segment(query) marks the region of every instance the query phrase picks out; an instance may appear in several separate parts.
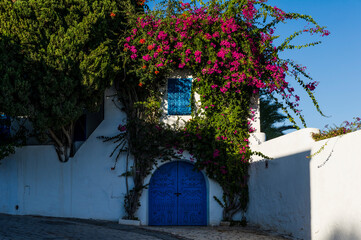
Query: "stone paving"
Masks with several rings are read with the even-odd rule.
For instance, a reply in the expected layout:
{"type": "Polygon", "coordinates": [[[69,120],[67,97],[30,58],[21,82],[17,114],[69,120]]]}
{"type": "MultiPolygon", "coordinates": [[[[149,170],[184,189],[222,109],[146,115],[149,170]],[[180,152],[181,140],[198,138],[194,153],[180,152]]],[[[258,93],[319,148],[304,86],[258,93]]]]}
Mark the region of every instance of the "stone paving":
{"type": "Polygon", "coordinates": [[[230,227],[226,226],[206,227],[194,227],[180,226],[178,227],[145,227],[143,228],[165,232],[170,233],[177,236],[185,237],[186,239],[203,240],[273,240],[292,239],[286,236],[282,236],[269,231],[263,231],[257,228],[251,227],[235,227],[237,226],[230,227]]]}
{"type": "Polygon", "coordinates": [[[257,229],[237,227],[150,227],[146,226],[140,227],[120,225],[116,222],[92,220],[30,216],[24,216],[0,214],[0,240],[38,240],[42,239],[51,240],[90,240],[94,239],[107,240],[172,240],[241,240],[245,239],[254,240],[266,240],[286,239],[280,236],[273,236],[267,232],[263,232],[257,229]]]}
{"type": "Polygon", "coordinates": [[[168,233],[157,232],[131,226],[120,225],[115,222],[89,220],[73,219],[55,218],[28,216],[19,216],[0,214],[0,240],[42,240],[40,239],[52,240],[111,240],[115,239],[120,240],[174,240],[185,239],[180,237],[174,236],[168,233]]]}

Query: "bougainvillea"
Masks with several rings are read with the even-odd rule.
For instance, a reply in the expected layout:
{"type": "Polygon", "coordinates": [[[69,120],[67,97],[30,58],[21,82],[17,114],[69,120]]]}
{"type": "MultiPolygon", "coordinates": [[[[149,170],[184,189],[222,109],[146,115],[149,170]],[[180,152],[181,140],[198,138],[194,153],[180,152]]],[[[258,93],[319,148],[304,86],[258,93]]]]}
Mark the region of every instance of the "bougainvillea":
{"type": "Polygon", "coordinates": [[[192,92],[192,119],[186,122],[175,148],[182,151],[187,149],[197,160],[195,164],[198,169],[204,169],[208,175],[220,184],[224,192],[222,200],[216,199],[224,208],[223,218],[230,220],[237,211],[246,209],[248,201],[248,168],[251,156],[255,154],[262,155],[261,153],[252,152],[249,145],[249,138],[254,130],[251,123],[253,119],[250,99],[261,91],[275,99],[282,99],[283,109],[292,122],[296,123],[289,113],[289,109],[305,123],[298,107],[299,96],[295,94],[294,89],[286,79],[286,75],[292,75],[300,86],[304,88],[314,102],[318,111],[319,107],[312,93],[318,84],[305,73],[304,69],[290,60],[284,60],[279,57],[279,52],[287,49],[300,48],[315,45],[319,42],[296,46],[290,44],[293,39],[303,33],[319,34],[323,36],[330,34],[325,28],[320,26],[309,16],[285,12],[278,8],[266,5],[264,0],[256,0],[238,1],[234,0],[223,3],[212,1],[202,6],[168,0],[168,8],[163,11],[153,11],[140,15],[136,15],[128,32],[120,46],[123,52],[123,58],[127,76],[126,80],[140,96],[157,96],[161,102],[160,86],[166,85],[167,76],[176,69],[191,71],[193,79],[192,92]],[[302,19],[314,26],[300,31],[287,38],[279,47],[273,45],[275,25],[289,19],[302,19]],[[195,99],[197,94],[201,97],[198,103],[195,99]],[[301,76],[309,79],[309,81],[302,81],[301,76]]]}
{"type": "Polygon", "coordinates": [[[355,117],[353,122],[345,121],[339,126],[336,126],[332,127],[328,125],[326,125],[324,130],[322,130],[318,133],[314,133],[312,134],[312,138],[317,141],[318,141],[338,136],[342,135],[359,130],[361,129],[361,118],[357,117],[355,117]]]}

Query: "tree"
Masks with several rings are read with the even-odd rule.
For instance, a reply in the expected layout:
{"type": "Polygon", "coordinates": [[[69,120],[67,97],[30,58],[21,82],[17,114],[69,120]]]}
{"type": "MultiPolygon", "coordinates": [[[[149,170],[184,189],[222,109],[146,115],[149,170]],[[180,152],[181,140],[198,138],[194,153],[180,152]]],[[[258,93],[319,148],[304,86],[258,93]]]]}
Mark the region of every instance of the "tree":
{"type": "Polygon", "coordinates": [[[296,129],[296,127],[292,125],[287,125],[283,124],[282,126],[276,126],[276,124],[284,123],[288,118],[283,114],[280,111],[282,107],[280,103],[273,101],[270,97],[266,95],[262,95],[260,98],[260,110],[261,128],[261,132],[265,132],[267,139],[271,139],[284,135],[283,131],[289,130],[292,129],[296,129]]]}
{"type": "Polygon", "coordinates": [[[3,114],[0,113],[0,160],[15,152],[16,147],[20,147],[21,146],[25,143],[26,137],[26,129],[23,125],[21,119],[17,123],[17,129],[15,133],[11,134],[10,130],[11,128],[11,119],[3,114]]]}
{"type": "Polygon", "coordinates": [[[114,62],[118,60],[114,55],[117,50],[117,40],[123,29],[124,18],[122,17],[123,1],[119,0],[22,0],[15,1],[5,0],[0,2],[0,111],[13,118],[20,116],[24,116],[30,121],[37,136],[42,140],[50,138],[54,143],[60,161],[67,162],[71,154],[75,121],[86,111],[95,111],[100,107],[105,89],[110,86],[119,73],[119,68],[115,67],[114,62]]]}

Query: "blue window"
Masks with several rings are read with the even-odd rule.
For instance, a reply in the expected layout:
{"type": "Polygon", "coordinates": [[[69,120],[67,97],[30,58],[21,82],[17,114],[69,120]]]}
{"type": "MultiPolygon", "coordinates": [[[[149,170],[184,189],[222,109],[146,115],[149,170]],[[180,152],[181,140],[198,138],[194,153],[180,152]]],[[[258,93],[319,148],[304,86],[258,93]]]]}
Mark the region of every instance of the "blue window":
{"type": "Polygon", "coordinates": [[[192,79],[190,78],[169,78],[168,81],[168,115],[189,115],[191,114],[191,110],[190,101],[191,95],[192,79]]]}
{"type": "Polygon", "coordinates": [[[0,141],[8,139],[10,135],[10,118],[5,115],[0,113],[0,141]]]}

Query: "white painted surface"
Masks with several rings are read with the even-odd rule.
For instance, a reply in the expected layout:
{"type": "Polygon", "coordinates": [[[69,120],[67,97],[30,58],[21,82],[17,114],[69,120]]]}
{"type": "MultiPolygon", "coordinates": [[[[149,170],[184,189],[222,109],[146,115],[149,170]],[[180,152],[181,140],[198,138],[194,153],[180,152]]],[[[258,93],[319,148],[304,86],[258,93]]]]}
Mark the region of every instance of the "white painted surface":
{"type": "MultiPolygon", "coordinates": [[[[281,232],[288,233],[297,238],[319,240],[350,239],[361,239],[361,194],[360,190],[361,174],[361,131],[318,142],[312,140],[311,133],[319,131],[315,129],[305,129],[264,142],[264,134],[255,132],[251,147],[275,159],[266,162],[259,158],[254,158],[250,170],[250,201],[247,217],[250,223],[281,232]],[[311,158],[306,157],[318,151],[327,142],[325,149],[311,158]]],[[[114,143],[102,143],[96,136],[110,136],[116,134],[118,123],[125,123],[126,117],[114,104],[111,98],[105,98],[105,117],[103,121],[68,163],[59,163],[53,146],[28,146],[18,149],[16,153],[1,162],[0,169],[0,212],[12,214],[27,214],[66,217],[89,218],[118,221],[124,214],[123,203],[125,191],[125,177],[119,177],[125,170],[125,156],[121,156],[115,170],[111,170],[115,160],[108,157],[114,148],[114,143]],[[17,204],[19,209],[14,209],[17,204]]],[[[220,186],[206,177],[208,200],[208,225],[218,225],[222,217],[222,209],[213,198],[214,195],[221,199],[222,193],[220,186]]],[[[142,224],[148,224],[148,194],[146,189],[141,198],[141,206],[138,212],[138,216],[142,224]]],[[[189,155],[184,151],[183,160],[188,161],[189,155]]],[[[150,182],[150,175],[145,182],[150,182]]],[[[108,91],[106,95],[113,94],[108,91]]]]}
{"type": "Polygon", "coordinates": [[[314,129],[304,129],[265,142],[259,145],[255,145],[253,149],[259,151],[268,156],[274,158],[273,160],[264,161],[259,158],[254,158],[250,168],[250,179],[249,183],[250,191],[250,202],[247,214],[247,217],[251,224],[255,224],[266,228],[285,233],[293,233],[294,236],[306,239],[310,228],[310,193],[309,186],[310,182],[309,167],[309,159],[305,157],[310,155],[310,151],[313,141],[310,133],[318,130],[314,129]]]}
{"type": "Polygon", "coordinates": [[[251,126],[255,129],[254,133],[261,133],[261,128],[260,109],[260,103],[259,94],[257,93],[258,94],[253,94],[251,98],[251,117],[250,122],[251,120],[251,126]]]}
{"type": "MultiPolygon", "coordinates": [[[[214,200],[213,196],[217,196],[220,200],[222,197],[222,190],[218,183],[210,179],[206,175],[202,170],[202,174],[204,175],[206,184],[207,192],[207,205],[208,225],[218,225],[222,219],[222,209],[220,205],[214,200]]],[[[141,197],[141,205],[137,213],[137,217],[141,220],[141,225],[148,225],[148,189],[145,189],[141,197]]],[[[184,161],[192,163],[193,162],[189,160],[191,156],[185,151],[183,154],[183,159],[180,161],[184,161]]],[[[151,179],[151,174],[145,180],[145,184],[149,184],[151,179]]],[[[167,163],[168,162],[158,163],[158,168],[167,163]]],[[[152,171],[152,175],[156,171],[156,167],[152,171]]]]}
{"type": "MultiPolygon", "coordinates": [[[[170,125],[177,123],[181,126],[185,124],[183,123],[191,119],[191,115],[168,115],[168,96],[167,98],[168,93],[167,88],[167,84],[161,91],[163,92],[162,107],[163,113],[162,118],[161,120],[165,123],[169,124],[170,125]]],[[[172,78],[188,78],[193,80],[193,77],[191,71],[187,70],[176,70],[167,77],[167,79],[172,78]]],[[[195,94],[196,101],[199,101],[199,95],[195,94]]],[[[165,83],[168,84],[168,82],[165,83]]]]}
{"type": "Polygon", "coordinates": [[[0,168],[0,212],[12,214],[16,214],[15,206],[18,205],[18,198],[17,194],[18,190],[18,180],[17,182],[18,177],[17,164],[16,160],[12,159],[7,161],[5,160],[1,161],[0,168]]]}
{"type": "Polygon", "coordinates": [[[313,157],[310,165],[311,173],[311,213],[312,239],[327,240],[334,240],[339,239],[346,240],[361,239],[361,176],[361,131],[347,134],[343,136],[321,141],[313,145],[312,153],[316,152],[327,142],[323,151],[313,157]]]}
{"type": "Polygon", "coordinates": [[[139,226],[141,225],[141,222],[138,220],[128,220],[120,218],[118,222],[120,224],[124,225],[139,226]]]}
{"type": "MultiPolygon", "coordinates": [[[[124,171],[124,165],[121,158],[117,167],[114,171],[110,170],[115,160],[108,157],[114,148],[114,143],[104,143],[96,137],[103,135],[110,136],[117,134],[117,126],[121,123],[125,123],[125,115],[114,104],[111,98],[105,98],[105,115],[103,121],[80,148],[74,157],[66,163],[59,163],[53,146],[26,146],[17,150],[15,154],[3,160],[0,166],[0,212],[14,214],[28,214],[50,216],[88,218],[111,220],[118,220],[120,215],[124,214],[122,203],[124,195],[124,179],[118,176],[124,171]],[[15,205],[19,205],[19,210],[15,210],[15,205]]],[[[113,95],[110,89],[105,95],[113,95]]]]}
{"type": "MultiPolygon", "coordinates": [[[[117,128],[119,123],[126,124],[126,115],[118,110],[115,104],[120,104],[112,98],[107,97],[114,93],[108,90],[105,95],[105,114],[104,119],[91,135],[80,147],[73,158],[66,163],[59,163],[54,147],[50,145],[26,146],[17,150],[15,154],[3,160],[0,166],[0,212],[4,213],[26,215],[24,214],[64,217],[89,218],[117,221],[125,215],[123,203],[126,190],[124,177],[119,177],[125,170],[125,154],[120,157],[115,171],[110,169],[114,164],[114,158],[108,158],[115,146],[112,142],[104,143],[96,137],[101,136],[112,136],[118,133],[117,128]],[[15,210],[17,204],[19,209],[15,210]]],[[[206,178],[208,199],[208,222],[212,225],[218,225],[221,220],[222,209],[213,198],[214,195],[221,199],[222,193],[220,186],[215,182],[206,178]]],[[[148,190],[145,189],[141,198],[141,207],[137,213],[142,225],[148,225],[148,190]]],[[[183,155],[184,161],[189,161],[190,155],[185,151],[183,155]]],[[[151,176],[146,179],[145,184],[149,183],[151,176]]],[[[129,178],[129,187],[132,188],[132,182],[129,178]]]]}
{"type": "Polygon", "coordinates": [[[311,132],[317,132],[317,129],[304,129],[251,147],[275,159],[267,161],[255,157],[250,169],[250,202],[247,214],[247,218],[251,224],[259,225],[263,228],[269,229],[288,234],[298,239],[330,240],[337,239],[361,239],[361,194],[359,190],[361,179],[361,149],[359,145],[361,141],[361,131],[354,132],[343,136],[317,142],[312,141],[311,132]],[[317,152],[327,141],[328,143],[324,150],[310,158],[306,157],[317,152]]]}
{"type": "MultiPolygon", "coordinates": [[[[206,182],[207,190],[207,205],[208,225],[218,225],[222,219],[222,207],[214,200],[213,196],[215,196],[222,200],[222,189],[220,185],[216,182],[210,179],[206,176],[205,172],[202,171],[204,177],[206,182]]],[[[148,225],[148,189],[145,189],[141,198],[141,206],[138,211],[138,217],[141,221],[142,225],[148,225]]],[[[184,159],[180,161],[184,161],[193,163],[189,160],[190,156],[186,151],[183,154],[184,159]]],[[[151,177],[152,176],[148,176],[145,180],[145,184],[149,184],[151,177]]],[[[160,167],[165,163],[161,163],[157,166],[160,167]]],[[[153,169],[152,174],[157,170],[153,169]]]]}

